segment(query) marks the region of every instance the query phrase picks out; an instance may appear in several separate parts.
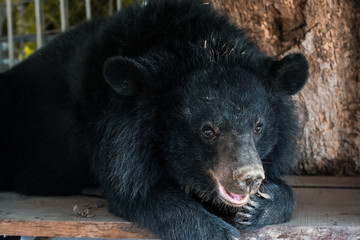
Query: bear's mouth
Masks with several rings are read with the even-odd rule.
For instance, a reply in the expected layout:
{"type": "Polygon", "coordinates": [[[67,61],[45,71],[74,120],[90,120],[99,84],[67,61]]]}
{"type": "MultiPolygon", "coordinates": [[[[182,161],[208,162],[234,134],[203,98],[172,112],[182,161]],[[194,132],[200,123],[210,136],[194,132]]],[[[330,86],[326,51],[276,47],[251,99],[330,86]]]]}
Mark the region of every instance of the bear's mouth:
{"type": "Polygon", "coordinates": [[[218,181],[218,192],[221,198],[226,204],[236,207],[240,207],[245,205],[249,200],[249,194],[244,194],[242,195],[236,194],[226,190],[218,181]]]}

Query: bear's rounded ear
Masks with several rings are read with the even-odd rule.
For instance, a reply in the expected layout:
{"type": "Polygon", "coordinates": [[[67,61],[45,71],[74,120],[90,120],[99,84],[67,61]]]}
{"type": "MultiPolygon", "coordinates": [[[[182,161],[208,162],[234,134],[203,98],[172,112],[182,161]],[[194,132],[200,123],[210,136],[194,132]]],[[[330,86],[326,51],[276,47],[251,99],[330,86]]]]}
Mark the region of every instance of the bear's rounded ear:
{"type": "Polygon", "coordinates": [[[112,88],[116,92],[121,95],[127,96],[131,96],[136,94],[140,89],[146,74],[146,68],[141,64],[137,61],[130,58],[122,57],[116,56],[118,57],[113,57],[107,60],[104,65],[103,70],[103,74],[106,81],[112,88]]]}
{"type": "Polygon", "coordinates": [[[282,59],[278,61],[274,61],[271,67],[272,77],[272,87],[275,91],[284,93],[288,95],[293,95],[302,89],[307,81],[309,74],[309,67],[308,62],[306,58],[303,54],[299,53],[294,53],[286,56],[282,59]]]}

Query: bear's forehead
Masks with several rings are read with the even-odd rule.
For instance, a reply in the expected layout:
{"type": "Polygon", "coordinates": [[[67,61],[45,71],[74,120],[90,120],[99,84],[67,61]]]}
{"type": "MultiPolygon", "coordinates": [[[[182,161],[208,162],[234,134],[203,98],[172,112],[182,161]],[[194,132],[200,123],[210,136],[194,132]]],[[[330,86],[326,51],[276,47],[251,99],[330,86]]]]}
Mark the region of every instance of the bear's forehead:
{"type": "Polygon", "coordinates": [[[205,104],[211,106],[221,105],[225,108],[239,110],[242,108],[255,104],[265,104],[268,100],[269,94],[261,80],[257,76],[246,71],[240,68],[236,68],[229,70],[223,68],[219,71],[213,70],[203,71],[193,75],[184,90],[184,96],[188,99],[190,103],[205,104]]]}
{"type": "Polygon", "coordinates": [[[221,66],[217,65],[212,68],[198,71],[194,73],[189,77],[187,82],[180,91],[181,92],[180,103],[182,107],[181,111],[185,116],[189,116],[193,120],[198,121],[207,120],[221,122],[231,122],[236,121],[244,123],[250,119],[262,118],[266,118],[270,108],[271,102],[271,93],[265,87],[262,79],[259,79],[258,76],[238,66],[221,66]]]}
{"type": "Polygon", "coordinates": [[[266,118],[270,108],[270,103],[266,94],[258,94],[258,92],[245,92],[232,88],[226,89],[211,89],[211,87],[204,91],[198,92],[198,95],[184,96],[187,100],[183,106],[183,111],[186,115],[191,116],[195,119],[201,119],[205,118],[219,122],[238,120],[244,120],[256,118],[266,118]]]}

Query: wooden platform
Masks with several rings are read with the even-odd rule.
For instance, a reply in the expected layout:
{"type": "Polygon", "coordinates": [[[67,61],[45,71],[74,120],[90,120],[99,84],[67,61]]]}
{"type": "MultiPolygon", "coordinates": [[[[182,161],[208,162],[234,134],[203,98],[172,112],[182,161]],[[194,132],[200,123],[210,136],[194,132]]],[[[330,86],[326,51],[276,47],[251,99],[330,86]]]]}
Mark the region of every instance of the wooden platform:
{"type": "MultiPolygon", "coordinates": [[[[0,235],[19,236],[64,237],[138,239],[156,239],[155,235],[144,229],[141,229],[132,223],[120,219],[108,212],[105,199],[81,196],[63,197],[29,197],[10,192],[2,192],[0,196],[0,235]]],[[[297,206],[292,219],[289,223],[271,226],[255,231],[242,232],[244,239],[335,239],[360,239],[360,177],[294,177],[288,180],[293,187],[297,198],[297,206]]]]}

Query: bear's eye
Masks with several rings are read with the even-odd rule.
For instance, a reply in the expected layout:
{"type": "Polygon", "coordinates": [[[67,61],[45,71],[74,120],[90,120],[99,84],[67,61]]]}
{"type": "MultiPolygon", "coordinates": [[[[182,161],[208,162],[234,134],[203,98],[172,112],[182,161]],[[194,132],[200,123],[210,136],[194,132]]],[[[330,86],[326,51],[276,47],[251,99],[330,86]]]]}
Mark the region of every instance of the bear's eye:
{"type": "Polygon", "coordinates": [[[215,136],[215,132],[210,126],[206,126],[202,128],[202,135],[207,138],[211,138],[211,137],[215,136]]]}
{"type": "Polygon", "coordinates": [[[257,136],[258,135],[262,132],[263,126],[263,124],[262,123],[258,121],[258,123],[257,121],[254,128],[254,132],[257,136]]]}

